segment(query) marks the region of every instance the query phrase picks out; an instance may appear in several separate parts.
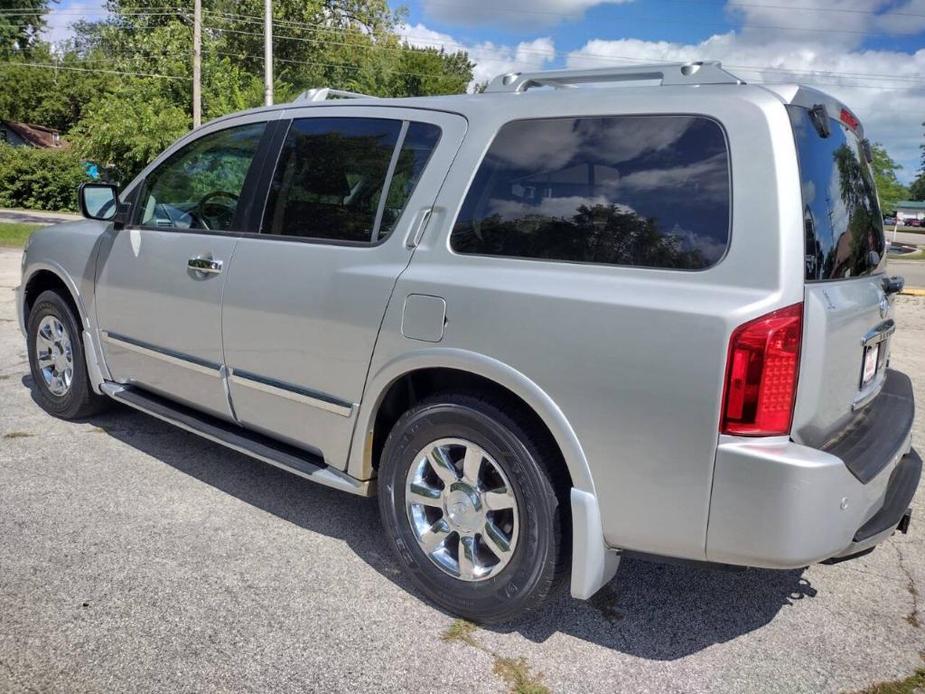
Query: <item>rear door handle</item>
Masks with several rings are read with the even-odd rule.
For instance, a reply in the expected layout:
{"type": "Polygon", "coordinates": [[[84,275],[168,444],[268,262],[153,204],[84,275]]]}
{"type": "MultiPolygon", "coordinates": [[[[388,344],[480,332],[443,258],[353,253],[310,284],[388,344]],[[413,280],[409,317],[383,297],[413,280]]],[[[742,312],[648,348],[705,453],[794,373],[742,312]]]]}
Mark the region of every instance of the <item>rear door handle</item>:
{"type": "Polygon", "coordinates": [[[212,258],[208,257],[197,256],[189,259],[188,264],[189,269],[197,272],[211,274],[219,274],[222,272],[223,264],[221,260],[216,260],[212,258]]]}

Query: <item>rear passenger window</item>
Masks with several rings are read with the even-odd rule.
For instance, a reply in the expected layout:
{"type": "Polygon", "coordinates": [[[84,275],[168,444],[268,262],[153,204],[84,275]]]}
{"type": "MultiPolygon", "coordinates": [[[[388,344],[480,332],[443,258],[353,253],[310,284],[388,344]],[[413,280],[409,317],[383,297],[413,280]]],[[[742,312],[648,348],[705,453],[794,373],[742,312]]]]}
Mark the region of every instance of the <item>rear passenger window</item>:
{"type": "Polygon", "coordinates": [[[432,125],[411,123],[403,137],[403,122],[399,120],[367,118],[308,118],[294,121],[287,136],[271,186],[261,232],[277,235],[370,244],[384,238],[392,231],[439,137],[439,129],[432,125]],[[389,168],[400,145],[393,172],[389,168]]]}
{"type": "Polygon", "coordinates": [[[617,116],[613,117],[539,119],[510,122],[501,128],[478,171],[451,234],[451,247],[458,253],[661,268],[702,269],[715,264],[724,255],[730,235],[730,189],[728,151],[723,131],[715,121],[698,116],[617,116]]]}

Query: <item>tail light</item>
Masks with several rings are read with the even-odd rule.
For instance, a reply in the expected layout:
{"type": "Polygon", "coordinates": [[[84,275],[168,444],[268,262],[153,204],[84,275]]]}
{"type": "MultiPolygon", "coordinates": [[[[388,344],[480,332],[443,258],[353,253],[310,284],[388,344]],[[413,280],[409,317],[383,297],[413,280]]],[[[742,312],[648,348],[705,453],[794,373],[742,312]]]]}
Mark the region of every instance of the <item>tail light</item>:
{"type": "Polygon", "coordinates": [[[802,330],[803,303],[799,303],[770,313],[742,325],[735,330],[730,338],[720,431],[725,434],[752,436],[763,436],[788,434],[791,428],[799,367],[802,330]]]}

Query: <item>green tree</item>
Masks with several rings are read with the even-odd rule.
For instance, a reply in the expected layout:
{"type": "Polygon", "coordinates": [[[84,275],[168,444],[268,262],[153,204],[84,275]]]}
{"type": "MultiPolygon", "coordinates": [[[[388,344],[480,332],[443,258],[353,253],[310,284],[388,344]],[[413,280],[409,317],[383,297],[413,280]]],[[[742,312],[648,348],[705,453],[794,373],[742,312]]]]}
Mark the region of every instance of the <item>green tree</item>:
{"type": "Polygon", "coordinates": [[[89,179],[84,170],[79,154],[71,150],[52,150],[27,147],[14,147],[0,143],[0,207],[19,207],[50,210],[76,210],[77,198],[77,189],[80,183],[89,179]]]}
{"type": "Polygon", "coordinates": [[[9,14],[5,13],[0,17],[0,58],[7,58],[15,54],[24,54],[28,55],[39,39],[40,34],[45,25],[44,17],[48,9],[48,0],[4,0],[2,7],[6,10],[13,10],[9,14]]]}
{"type": "Polygon", "coordinates": [[[189,129],[191,122],[186,110],[177,106],[160,93],[161,85],[153,80],[136,80],[113,93],[91,103],[85,116],[74,130],[76,150],[85,158],[98,163],[107,169],[112,180],[125,185],[153,158],[189,129]]]}
{"type": "Polygon", "coordinates": [[[901,200],[906,199],[909,193],[908,189],[899,182],[896,172],[903,168],[890,157],[883,145],[877,143],[872,145],[873,157],[872,168],[879,196],[882,211],[886,214],[895,212],[896,203],[901,200]]]}
{"type": "Polygon", "coordinates": [[[925,201],[925,173],[921,173],[912,183],[909,188],[909,199],[916,201],[925,201]]]}

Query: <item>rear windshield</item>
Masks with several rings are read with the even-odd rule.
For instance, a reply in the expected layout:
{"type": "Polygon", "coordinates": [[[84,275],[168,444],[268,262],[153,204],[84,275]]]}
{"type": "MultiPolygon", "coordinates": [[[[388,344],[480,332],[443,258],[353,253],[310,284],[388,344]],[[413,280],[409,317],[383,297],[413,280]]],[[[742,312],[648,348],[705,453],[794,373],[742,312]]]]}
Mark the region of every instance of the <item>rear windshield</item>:
{"type": "Polygon", "coordinates": [[[881,215],[875,186],[862,142],[849,128],[834,118],[829,118],[829,133],[826,138],[819,132],[809,109],[801,107],[788,107],[795,137],[799,161],[804,214],[805,252],[805,276],[807,281],[832,280],[868,275],[878,270],[884,259],[885,242],[881,215]]]}

